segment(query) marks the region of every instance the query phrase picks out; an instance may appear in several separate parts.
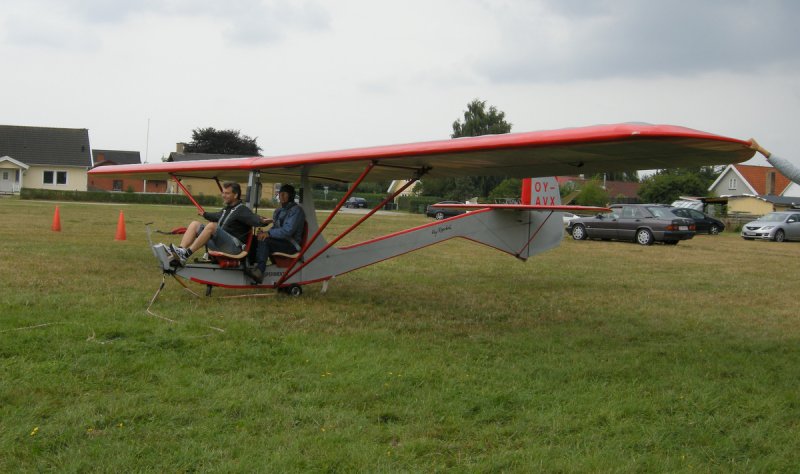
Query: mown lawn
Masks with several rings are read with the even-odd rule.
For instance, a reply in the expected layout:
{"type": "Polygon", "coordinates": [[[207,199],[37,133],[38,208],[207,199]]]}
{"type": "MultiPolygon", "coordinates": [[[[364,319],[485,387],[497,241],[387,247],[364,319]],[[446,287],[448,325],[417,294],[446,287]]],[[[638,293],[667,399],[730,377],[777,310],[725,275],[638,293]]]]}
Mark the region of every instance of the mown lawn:
{"type": "MultiPolygon", "coordinates": [[[[745,242],[734,234],[701,236],[673,247],[565,239],[562,246],[524,263],[476,243],[452,241],[338,277],[324,296],[311,284],[300,299],[275,296],[225,298],[246,293],[215,289],[211,298],[196,298],[171,280],[149,316],[144,310],[162,279],[144,238],[145,221],[164,229],[186,224],[195,214],[191,207],[59,203],[63,232],[49,231],[56,203],[0,200],[0,471],[291,472],[572,471],[795,472],[800,463],[800,317],[797,310],[800,243],[745,242]],[[128,241],[113,241],[120,209],[126,214],[128,241]]],[[[345,244],[425,222],[420,215],[381,216],[345,244]]],[[[354,221],[354,216],[339,216],[337,227],[354,221]]]]}

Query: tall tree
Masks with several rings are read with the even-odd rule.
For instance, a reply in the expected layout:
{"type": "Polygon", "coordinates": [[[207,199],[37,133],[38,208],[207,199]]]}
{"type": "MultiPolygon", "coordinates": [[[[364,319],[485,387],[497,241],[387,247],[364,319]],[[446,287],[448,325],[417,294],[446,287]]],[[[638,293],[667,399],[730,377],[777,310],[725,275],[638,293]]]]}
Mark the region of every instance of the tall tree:
{"type": "Polygon", "coordinates": [[[513,125],[505,120],[505,113],[492,106],[490,106],[487,112],[486,105],[486,101],[482,101],[478,99],[475,99],[467,105],[467,109],[463,114],[463,122],[459,119],[452,124],[453,132],[450,138],[455,138],[473,136],[478,136],[490,134],[500,134],[509,133],[513,125]]]}
{"type": "MultiPolygon", "coordinates": [[[[509,133],[513,125],[505,120],[505,113],[492,106],[487,107],[486,102],[475,98],[467,107],[463,114],[463,121],[459,119],[453,122],[451,138],[509,133]]],[[[473,177],[430,179],[424,181],[424,193],[428,195],[437,195],[450,199],[465,200],[474,197],[485,197],[504,180],[504,177],[486,176],[475,176],[473,177]]]]}
{"type": "Polygon", "coordinates": [[[211,127],[205,128],[197,128],[192,131],[192,141],[185,146],[184,151],[192,153],[228,154],[237,155],[248,155],[255,156],[260,154],[261,149],[256,142],[256,138],[251,138],[245,135],[240,135],[240,131],[236,130],[217,130],[211,127]]]}

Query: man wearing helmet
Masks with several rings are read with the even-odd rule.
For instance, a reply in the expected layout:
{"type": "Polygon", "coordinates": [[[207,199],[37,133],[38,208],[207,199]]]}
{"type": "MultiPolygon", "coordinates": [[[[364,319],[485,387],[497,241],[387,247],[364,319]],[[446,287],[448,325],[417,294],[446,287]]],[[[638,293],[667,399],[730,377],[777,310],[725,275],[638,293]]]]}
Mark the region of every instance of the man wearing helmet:
{"type": "Polygon", "coordinates": [[[305,220],[303,208],[295,202],[295,188],[287,183],[280,187],[278,195],[280,206],[274,213],[272,221],[273,225],[268,231],[258,233],[257,238],[256,267],[250,271],[250,276],[258,283],[262,282],[268,256],[272,253],[279,252],[292,254],[301,250],[305,220]]]}

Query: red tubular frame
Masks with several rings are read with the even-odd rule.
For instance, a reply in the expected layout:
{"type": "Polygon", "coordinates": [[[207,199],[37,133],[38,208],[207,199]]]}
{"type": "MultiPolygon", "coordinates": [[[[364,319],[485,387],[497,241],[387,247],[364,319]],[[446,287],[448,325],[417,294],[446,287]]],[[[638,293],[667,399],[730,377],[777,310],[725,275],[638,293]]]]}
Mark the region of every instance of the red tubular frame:
{"type": "MultiPolygon", "coordinates": [[[[362,173],[343,196],[323,223],[316,231],[311,238],[308,238],[298,255],[287,268],[283,275],[275,285],[277,287],[290,277],[297,273],[296,271],[289,274],[311,245],[317,239],[339,211],[346,201],[353,193],[358,185],[362,182],[371,171],[377,162],[371,161],[362,173]]],[[[305,265],[304,263],[298,270],[302,269],[305,265]]]]}
{"type": "Polygon", "coordinates": [[[190,192],[186,189],[178,178],[174,175],[170,174],[171,177],[182,190],[184,193],[191,201],[200,212],[201,213],[205,212],[203,208],[193,197],[190,192]]]}
{"type": "MultiPolygon", "coordinates": [[[[297,268],[292,271],[296,263],[304,254],[307,249],[313,241],[309,241],[304,247],[281,278],[276,284],[277,287],[296,274],[343,238],[383,207],[410,186],[418,181],[420,176],[416,176],[405,184],[392,194],[388,196],[383,200],[374,208],[355,223],[345,230],[297,268]]],[[[342,199],[339,204],[326,221],[326,226],[338,212],[346,198],[354,191],[357,185],[366,175],[372,169],[373,163],[362,175],[359,179],[342,199]]],[[[314,236],[315,240],[320,235],[323,228],[322,226],[314,236]]]]}

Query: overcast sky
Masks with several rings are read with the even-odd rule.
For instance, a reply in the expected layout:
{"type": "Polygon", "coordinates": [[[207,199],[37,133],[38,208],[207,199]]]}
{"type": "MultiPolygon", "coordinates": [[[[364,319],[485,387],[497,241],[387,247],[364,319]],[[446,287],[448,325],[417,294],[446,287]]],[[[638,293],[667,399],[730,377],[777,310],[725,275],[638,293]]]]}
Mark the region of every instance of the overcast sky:
{"type": "Polygon", "coordinates": [[[194,128],[234,129],[257,139],[266,156],[448,138],[469,101],[477,97],[505,112],[515,132],[633,121],[680,125],[743,139],[755,137],[767,148],[800,164],[800,136],[797,132],[800,91],[800,3],[792,0],[607,0],[411,0],[386,2],[379,0],[125,0],[5,0],[0,11],[0,124],[88,128],[93,149],[137,150],[152,163],[175,149],[175,142],[189,141],[194,128]]]}

